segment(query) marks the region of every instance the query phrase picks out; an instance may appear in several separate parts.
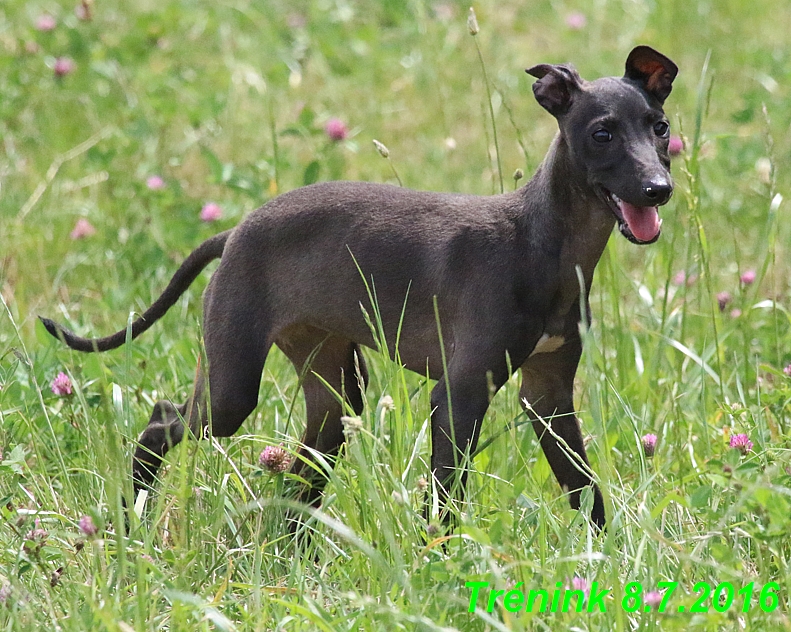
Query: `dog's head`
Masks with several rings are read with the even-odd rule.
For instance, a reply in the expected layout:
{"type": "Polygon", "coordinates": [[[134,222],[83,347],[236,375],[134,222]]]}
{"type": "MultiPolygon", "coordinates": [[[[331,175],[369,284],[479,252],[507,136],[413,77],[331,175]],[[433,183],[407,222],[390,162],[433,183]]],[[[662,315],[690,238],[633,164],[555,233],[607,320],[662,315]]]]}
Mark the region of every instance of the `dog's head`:
{"type": "Polygon", "coordinates": [[[638,46],[628,55],[624,77],[606,77],[590,82],[583,80],[572,66],[541,64],[526,71],[539,80],[532,85],[537,102],[558,119],[562,142],[567,144],[576,169],[584,173],[588,184],[607,205],[615,216],[622,234],[633,243],[644,244],[655,242],[661,232],[657,208],[670,200],[673,190],[668,149],[670,134],[670,126],[662,107],[672,88],[672,83],[678,72],[677,66],[668,58],[647,46],[638,46]]]}

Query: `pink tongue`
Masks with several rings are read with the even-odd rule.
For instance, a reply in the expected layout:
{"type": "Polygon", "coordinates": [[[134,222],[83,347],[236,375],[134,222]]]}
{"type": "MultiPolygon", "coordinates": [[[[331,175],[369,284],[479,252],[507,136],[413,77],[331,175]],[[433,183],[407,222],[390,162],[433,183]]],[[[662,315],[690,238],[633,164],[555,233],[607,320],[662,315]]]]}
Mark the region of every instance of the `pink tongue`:
{"type": "Polygon", "coordinates": [[[645,242],[653,240],[658,234],[660,230],[660,225],[657,207],[638,207],[630,204],[622,200],[618,200],[623,217],[628,227],[636,239],[645,242]]]}

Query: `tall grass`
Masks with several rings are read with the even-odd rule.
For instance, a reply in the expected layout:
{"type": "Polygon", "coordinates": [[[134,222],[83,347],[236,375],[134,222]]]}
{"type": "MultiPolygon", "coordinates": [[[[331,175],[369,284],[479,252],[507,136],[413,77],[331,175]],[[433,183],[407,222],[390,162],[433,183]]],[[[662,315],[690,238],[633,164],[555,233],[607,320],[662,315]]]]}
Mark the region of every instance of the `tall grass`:
{"type": "Polygon", "coordinates": [[[92,2],[92,20],[80,20],[71,3],[7,1],[0,6],[0,538],[0,627],[7,630],[676,630],[789,629],[791,495],[791,340],[788,192],[791,56],[786,45],[789,12],[779,0],[750,4],[697,2],[475,3],[480,32],[471,44],[466,23],[468,6],[449,2],[200,2],[92,2]],[[313,177],[398,181],[415,188],[485,193],[503,172],[534,170],[557,127],[535,102],[522,69],[535,63],[573,61],[585,77],[619,73],[630,47],[645,42],[671,56],[682,69],[666,108],[687,149],[674,163],[677,195],[663,211],[663,237],[653,247],[637,248],[614,234],[598,268],[590,297],[594,315],[577,379],[577,407],[608,510],[609,530],[598,535],[569,505],[520,409],[518,374],[497,393],[486,420],[457,529],[447,534],[423,518],[429,478],[430,381],[404,370],[382,349],[366,352],[371,376],[365,408],[337,462],[318,461],[329,480],[321,509],[302,508],[291,500],[289,475],[268,475],[257,463],[264,446],[282,444],[295,454],[305,420],[298,377],[283,354],[274,349],[264,370],[258,409],[231,439],[184,442],[169,454],[156,491],[124,532],[123,498],[130,502],[130,453],[156,399],[186,400],[200,349],[200,280],[156,327],[122,351],[92,355],[74,353],[51,341],[34,316],[48,314],[87,336],[113,331],[157,296],[183,257],[205,238],[236,223],[260,203],[313,177]],[[509,612],[501,595],[487,613],[488,588],[470,613],[468,582],[483,581],[493,590],[552,590],[582,581],[611,590],[604,612],[509,612]],[[720,613],[709,596],[704,613],[692,613],[698,582],[755,587],[749,612],[739,597],[720,613]],[[644,593],[677,581],[665,614],[623,608],[629,582],[641,582],[644,593]],[[758,598],[767,584],[777,582],[778,607],[765,613],[758,598]],[[301,512],[308,538],[292,536],[286,523],[288,510],[301,512]],[[60,370],[70,376],[73,394],[58,397],[49,386],[60,370]],[[323,130],[328,119],[341,118],[348,128],[344,140],[333,141],[323,130]],[[224,216],[212,224],[199,221],[202,205],[220,203],[224,216]],[[746,455],[728,446],[729,437],[743,432],[754,444],[746,455]],[[56,78],[52,69],[58,56],[74,59],[75,71],[56,78]],[[97,232],[77,240],[68,237],[80,217],[97,232]],[[374,138],[384,140],[399,167],[376,156],[374,138]],[[646,457],[640,439],[649,432],[658,436],[655,456],[646,457]],[[498,133],[496,175],[489,152],[489,125],[498,133]],[[56,19],[53,30],[36,30],[36,20],[46,11],[56,19]],[[575,31],[565,21],[579,7],[588,21],[575,31]],[[146,185],[152,174],[164,178],[163,189],[146,185]]]}

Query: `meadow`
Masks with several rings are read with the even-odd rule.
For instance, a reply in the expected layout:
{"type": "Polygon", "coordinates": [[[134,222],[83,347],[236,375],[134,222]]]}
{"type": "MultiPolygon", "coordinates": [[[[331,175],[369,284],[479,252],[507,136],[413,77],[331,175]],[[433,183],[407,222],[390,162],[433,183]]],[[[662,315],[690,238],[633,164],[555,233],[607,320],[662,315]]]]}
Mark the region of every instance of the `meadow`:
{"type": "Polygon", "coordinates": [[[138,0],[3,0],[0,10],[0,627],[8,631],[299,630],[791,630],[791,46],[791,11],[784,0],[713,0],[475,1],[479,34],[467,30],[468,2],[420,0],[138,0]],[[48,315],[86,336],[115,332],[156,298],[186,255],[207,237],[233,226],[268,199],[309,182],[340,179],[395,183],[418,189],[488,194],[517,186],[537,168],[556,130],[556,121],[535,103],[525,67],[571,61],[585,78],[622,74],[625,57],[635,44],[648,44],[672,58],[681,70],[665,109],[685,149],[673,159],[676,194],[664,209],[660,242],[640,248],[614,232],[597,270],[590,300],[594,316],[577,377],[576,402],[590,457],[605,497],[610,528],[598,534],[580,512],[570,510],[519,404],[518,373],[497,393],[486,419],[458,529],[448,534],[423,520],[429,452],[430,384],[373,349],[366,355],[371,374],[365,410],[330,478],[322,510],[305,513],[312,538],[295,541],[284,524],[288,475],[267,472],[258,457],[269,445],[295,452],[305,419],[297,374],[279,351],[267,360],[257,410],[232,439],[184,442],[169,454],[157,489],[125,534],[123,500],[131,503],[130,454],[157,398],[184,401],[191,387],[201,342],[201,296],[212,266],[156,326],[129,346],[103,355],[72,352],[52,339],[35,317],[48,315]],[[568,588],[607,593],[596,609],[526,608],[507,594],[568,588]],[[644,447],[646,434],[657,437],[650,457],[644,447]]]}

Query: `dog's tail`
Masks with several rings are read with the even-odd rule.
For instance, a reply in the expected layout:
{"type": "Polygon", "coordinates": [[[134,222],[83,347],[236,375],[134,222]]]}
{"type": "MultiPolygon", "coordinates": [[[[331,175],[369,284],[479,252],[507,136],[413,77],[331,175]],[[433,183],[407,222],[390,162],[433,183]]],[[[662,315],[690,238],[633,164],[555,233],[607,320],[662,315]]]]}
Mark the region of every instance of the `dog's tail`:
{"type": "MultiPolygon", "coordinates": [[[[131,339],[135,339],[149,328],[166,313],[197,277],[200,272],[213,260],[221,257],[227,240],[232,230],[228,230],[212,237],[205,241],[189,255],[176,272],[162,294],[131,326],[131,339]]],[[[104,351],[118,348],[126,342],[127,329],[124,329],[106,337],[94,339],[80,337],[50,319],[39,316],[47,331],[73,349],[85,352],[104,351]]]]}

